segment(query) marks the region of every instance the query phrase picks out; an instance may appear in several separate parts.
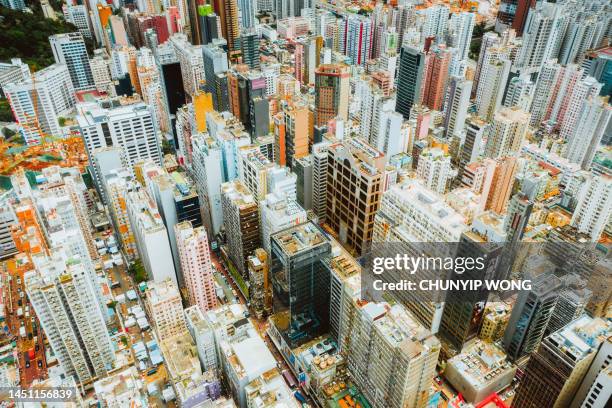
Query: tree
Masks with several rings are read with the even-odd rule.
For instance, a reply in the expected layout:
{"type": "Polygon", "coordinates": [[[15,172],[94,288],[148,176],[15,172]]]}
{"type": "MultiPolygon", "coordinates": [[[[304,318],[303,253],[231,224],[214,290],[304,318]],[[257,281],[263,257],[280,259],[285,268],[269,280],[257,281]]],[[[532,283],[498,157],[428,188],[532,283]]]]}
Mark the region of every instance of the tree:
{"type": "Polygon", "coordinates": [[[13,114],[8,101],[6,98],[0,98],[0,122],[14,122],[14,119],[13,114]]]}
{"type": "Polygon", "coordinates": [[[33,7],[33,13],[27,13],[2,7],[0,11],[0,53],[0,61],[7,61],[13,58],[20,58],[29,65],[32,70],[36,71],[55,63],[48,39],[50,35],[79,31],[74,25],[61,20],[44,19],[40,7],[33,7]]]}

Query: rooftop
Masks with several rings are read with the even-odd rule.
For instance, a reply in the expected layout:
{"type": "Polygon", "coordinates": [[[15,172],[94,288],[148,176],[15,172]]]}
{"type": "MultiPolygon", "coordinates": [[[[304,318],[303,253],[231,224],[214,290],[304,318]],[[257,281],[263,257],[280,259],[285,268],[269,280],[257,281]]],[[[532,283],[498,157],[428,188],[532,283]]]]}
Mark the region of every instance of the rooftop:
{"type": "Polygon", "coordinates": [[[488,384],[495,383],[496,378],[516,369],[511,363],[506,360],[506,354],[499,348],[495,345],[478,341],[466,350],[450,359],[447,364],[452,365],[462,376],[464,380],[471,384],[475,389],[485,388],[488,384]]]}
{"type": "Polygon", "coordinates": [[[328,239],[324,236],[322,231],[313,223],[310,221],[305,223],[292,227],[277,233],[273,234],[271,238],[273,242],[277,242],[279,246],[285,254],[292,256],[302,252],[307,251],[319,246],[323,245],[328,242],[328,239]]]}

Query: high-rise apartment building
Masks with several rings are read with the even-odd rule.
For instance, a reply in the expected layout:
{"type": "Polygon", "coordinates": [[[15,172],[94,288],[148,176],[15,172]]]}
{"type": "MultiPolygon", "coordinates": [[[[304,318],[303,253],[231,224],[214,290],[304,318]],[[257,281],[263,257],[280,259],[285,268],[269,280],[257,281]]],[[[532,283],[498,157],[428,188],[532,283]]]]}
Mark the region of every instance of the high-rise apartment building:
{"type": "Polygon", "coordinates": [[[407,407],[414,408],[426,406],[430,393],[430,382],[435,373],[435,368],[441,344],[432,333],[415,320],[401,304],[391,306],[385,303],[371,303],[352,300],[348,306],[343,335],[350,337],[343,349],[348,358],[348,367],[356,384],[366,397],[373,407],[407,407]]]}
{"type": "Polygon", "coordinates": [[[212,138],[202,134],[197,134],[192,137],[193,158],[193,173],[202,211],[202,221],[211,235],[214,236],[220,231],[223,220],[223,216],[221,202],[221,185],[223,181],[222,170],[222,154],[220,144],[212,138]]]}
{"type": "Polygon", "coordinates": [[[187,328],[179,289],[171,279],[154,282],[149,282],[144,303],[149,316],[151,318],[157,337],[161,342],[183,334],[187,332],[187,328]]]}
{"type": "Polygon", "coordinates": [[[493,158],[514,154],[518,152],[527,133],[529,125],[530,114],[516,107],[511,108],[503,108],[495,113],[492,124],[490,128],[485,149],[485,156],[493,158]]]}
{"type": "Polygon", "coordinates": [[[588,177],[587,182],[581,187],[578,199],[578,203],[572,217],[571,224],[577,228],[579,232],[585,233],[589,235],[593,241],[597,241],[608,224],[612,213],[612,177],[605,175],[588,177]]]}
{"type": "Polygon", "coordinates": [[[610,122],[612,115],[612,108],[608,102],[608,98],[597,97],[590,97],[583,101],[580,113],[573,131],[569,136],[567,150],[565,155],[570,162],[578,164],[584,169],[590,168],[596,151],[610,122]]]}
{"type": "Polygon", "coordinates": [[[53,351],[67,375],[74,376],[78,383],[85,384],[97,378],[101,378],[114,368],[115,355],[103,317],[96,300],[95,287],[98,283],[91,280],[91,275],[85,272],[86,264],[79,257],[69,257],[59,248],[55,248],[53,256],[48,258],[40,253],[34,263],[37,269],[26,273],[24,278],[26,290],[29,298],[53,351]]]}
{"type": "Polygon", "coordinates": [[[523,42],[518,59],[518,64],[521,68],[538,70],[546,61],[557,56],[567,22],[566,4],[545,2],[538,2],[535,8],[528,13],[525,24],[523,34],[523,42]]]}
{"type": "Polygon", "coordinates": [[[445,133],[447,137],[460,136],[464,130],[464,126],[467,118],[467,113],[470,103],[470,96],[473,82],[460,77],[451,77],[449,84],[448,98],[445,110],[445,117],[444,121],[445,133]]]}
{"type": "Polygon", "coordinates": [[[215,308],[217,304],[212,264],[210,256],[209,243],[205,229],[201,226],[195,228],[190,221],[185,221],[179,223],[174,226],[182,273],[183,278],[186,286],[190,304],[198,306],[203,312],[215,308]]]}
{"type": "Polygon", "coordinates": [[[426,55],[423,82],[421,92],[421,103],[433,110],[441,111],[443,106],[444,100],[446,95],[449,69],[449,65],[451,60],[451,52],[444,46],[438,46],[430,50],[426,55]]]}
{"type": "Polygon", "coordinates": [[[184,89],[186,94],[193,98],[204,85],[205,79],[204,65],[202,47],[198,45],[192,45],[184,34],[179,33],[171,36],[169,40],[173,47],[180,64],[184,89]]]}
{"type": "Polygon", "coordinates": [[[228,255],[240,273],[243,277],[247,277],[247,257],[252,255],[255,250],[261,247],[261,239],[259,221],[258,205],[250,191],[239,180],[235,180],[221,185],[221,198],[223,213],[223,218],[226,234],[228,255]]]}
{"type": "Polygon", "coordinates": [[[348,248],[355,254],[363,254],[368,248],[372,239],[374,220],[374,215],[378,209],[383,189],[385,169],[385,155],[359,139],[348,139],[342,142],[332,144],[328,147],[327,170],[327,187],[326,222],[337,235],[341,243],[348,248]]]}
{"type": "Polygon", "coordinates": [[[95,85],[92,74],[85,42],[81,33],[66,33],[49,36],[50,43],[56,63],[66,65],[68,69],[72,82],[75,91],[95,89],[95,85]]]}
{"type": "Polygon", "coordinates": [[[348,119],[349,96],[350,92],[349,81],[349,66],[338,64],[321,64],[315,71],[315,126],[321,126],[325,125],[331,120],[337,117],[344,120],[348,119]]]}
{"type": "Polygon", "coordinates": [[[399,65],[396,106],[395,110],[399,113],[403,115],[404,119],[409,119],[411,110],[413,105],[420,103],[421,89],[423,85],[425,73],[425,54],[421,51],[415,48],[408,46],[403,46],[401,49],[399,65]]]}
{"type": "Polygon", "coordinates": [[[492,48],[486,51],[487,53],[482,65],[476,91],[476,104],[478,111],[478,115],[490,121],[496,112],[500,109],[505,91],[510,71],[511,62],[503,55],[505,51],[496,52],[496,49],[492,48]]]}
{"type": "Polygon", "coordinates": [[[344,39],[344,54],[349,57],[352,65],[358,65],[365,66],[366,61],[370,59],[372,50],[373,34],[372,20],[364,15],[350,13],[343,22],[344,27],[343,30],[345,34],[344,39]]]}
{"type": "Polygon", "coordinates": [[[131,223],[128,216],[126,200],[126,195],[132,191],[136,191],[140,186],[134,181],[130,172],[125,169],[117,168],[104,175],[102,183],[107,204],[109,208],[110,217],[121,244],[123,250],[128,260],[132,261],[138,256],[138,252],[131,223]]]}
{"type": "Polygon", "coordinates": [[[423,180],[426,186],[433,191],[441,194],[445,193],[456,172],[452,170],[451,161],[451,157],[439,148],[426,148],[420,154],[417,167],[417,177],[423,180]]]}
{"type": "Polygon", "coordinates": [[[45,135],[56,136],[61,136],[62,134],[59,118],[68,114],[75,104],[74,90],[67,67],[62,64],[54,64],[33,74],[31,78],[17,82],[5,84],[3,88],[4,94],[8,100],[19,129],[27,144],[36,144],[41,142],[45,135]]]}
{"type": "Polygon", "coordinates": [[[497,160],[486,199],[485,209],[491,210],[498,214],[504,214],[506,210],[508,202],[512,193],[514,184],[515,176],[518,170],[517,158],[511,156],[507,156],[497,160]]]}

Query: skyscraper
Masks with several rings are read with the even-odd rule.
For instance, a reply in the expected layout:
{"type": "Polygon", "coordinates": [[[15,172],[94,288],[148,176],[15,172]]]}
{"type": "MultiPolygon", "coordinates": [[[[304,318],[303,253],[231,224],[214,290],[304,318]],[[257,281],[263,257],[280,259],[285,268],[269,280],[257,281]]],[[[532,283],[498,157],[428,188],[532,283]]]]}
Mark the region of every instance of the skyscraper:
{"type": "Polygon", "coordinates": [[[445,108],[445,116],[444,125],[447,138],[458,136],[463,132],[469,106],[470,102],[470,96],[473,82],[460,77],[452,77],[449,82],[449,90],[447,104],[445,108]]]}
{"type": "Polygon", "coordinates": [[[179,290],[175,283],[171,279],[167,279],[156,282],[149,282],[144,303],[147,311],[151,319],[159,341],[163,341],[169,339],[187,332],[187,329],[179,290]]]}
{"type": "Polygon", "coordinates": [[[525,375],[519,386],[512,404],[512,408],[557,407],[569,407],[601,345],[606,342],[610,334],[609,324],[600,319],[583,316],[545,338],[537,351],[533,353],[525,369],[525,375]]]}
{"type": "Polygon", "coordinates": [[[261,247],[261,237],[260,232],[258,206],[251,193],[238,179],[221,185],[223,217],[227,240],[227,251],[228,255],[241,275],[246,279],[248,275],[247,270],[247,258],[253,254],[256,248],[261,247]]]}
{"type": "Polygon", "coordinates": [[[411,110],[413,105],[420,102],[421,88],[423,86],[424,78],[425,56],[423,52],[409,46],[403,46],[401,50],[400,57],[398,77],[398,89],[397,93],[396,106],[395,110],[399,113],[403,115],[404,119],[409,119],[411,110]]]}
{"type": "Polygon", "coordinates": [[[577,207],[574,211],[571,224],[577,228],[579,232],[585,233],[589,235],[593,241],[598,241],[601,235],[609,221],[612,213],[612,202],[611,198],[612,192],[612,176],[604,175],[590,177],[580,190],[577,207]]]}
{"type": "Polygon", "coordinates": [[[374,215],[379,206],[383,188],[385,155],[359,139],[355,138],[330,145],[328,149],[327,176],[327,200],[326,221],[339,237],[339,241],[355,254],[361,255],[368,249],[371,242],[374,222],[374,215]]]}
{"type": "Polygon", "coordinates": [[[287,312],[289,320],[288,335],[293,348],[314,337],[323,333],[329,328],[329,295],[330,291],[329,280],[329,271],[323,263],[323,258],[331,254],[331,245],[329,240],[315,224],[309,221],[286,229],[271,236],[271,250],[270,273],[272,277],[274,308],[274,313],[287,312]]]}
{"type": "Polygon", "coordinates": [[[348,339],[342,349],[348,358],[348,367],[356,383],[374,408],[390,407],[396,408],[405,407],[421,407],[426,405],[430,395],[430,378],[435,375],[435,368],[440,349],[439,340],[428,330],[415,320],[401,304],[390,305],[382,303],[362,302],[352,299],[345,309],[343,332],[339,335],[348,339]]]}
{"type": "Polygon", "coordinates": [[[348,66],[337,64],[322,64],[315,70],[315,126],[319,126],[326,125],[328,121],[337,117],[344,120],[348,119],[348,102],[350,90],[349,87],[349,73],[348,66]]]}
{"type": "Polygon", "coordinates": [[[200,310],[205,312],[216,307],[217,303],[212,264],[210,257],[209,244],[208,238],[206,232],[202,226],[194,228],[190,221],[185,221],[175,225],[174,229],[179,254],[182,273],[187,289],[190,304],[199,306],[200,310]]]}
{"type": "Polygon", "coordinates": [[[608,98],[603,98],[596,96],[584,100],[581,107],[581,112],[578,117],[574,131],[569,136],[566,156],[570,162],[579,164],[584,169],[590,168],[597,148],[600,144],[612,116],[612,108],[608,102],[608,98]]]}
{"type": "Polygon", "coordinates": [[[68,69],[72,82],[75,91],[95,89],[95,85],[84,40],[80,33],[66,33],[53,35],[49,37],[50,43],[56,63],[66,65],[68,69]]]}
{"type": "Polygon", "coordinates": [[[509,358],[513,361],[518,360],[537,349],[544,335],[545,330],[557,302],[558,296],[558,291],[561,286],[560,280],[548,271],[532,278],[532,289],[527,291],[521,291],[514,306],[503,340],[503,344],[509,358]]]}
{"type": "Polygon", "coordinates": [[[253,28],[249,29],[242,29],[239,39],[240,45],[240,49],[242,56],[242,62],[247,65],[252,69],[259,69],[261,64],[260,63],[260,57],[259,53],[260,43],[259,38],[257,34],[253,28]]]}
{"type": "Polygon", "coordinates": [[[503,108],[495,113],[492,124],[489,131],[487,142],[485,148],[485,156],[492,158],[518,153],[522,143],[526,136],[529,124],[529,113],[515,107],[513,108],[503,108]]]}
{"type": "Polygon", "coordinates": [[[528,13],[523,34],[523,42],[517,64],[520,67],[527,70],[538,70],[548,59],[556,57],[560,47],[567,18],[565,9],[566,5],[561,3],[538,2],[535,8],[528,13]]]}
{"type": "Polygon", "coordinates": [[[22,82],[9,83],[3,86],[3,91],[11,106],[12,111],[18,124],[18,128],[27,144],[36,144],[42,141],[45,135],[58,136],[62,134],[59,118],[69,113],[75,104],[74,90],[66,64],[54,64],[33,74],[33,79],[28,79],[22,82]]]}
{"type": "Polygon", "coordinates": [[[490,49],[485,57],[481,70],[476,92],[476,104],[478,111],[478,115],[487,120],[491,120],[502,105],[503,96],[505,91],[508,78],[510,72],[511,62],[502,55],[496,56],[495,49],[490,49]]]}
{"type": "Polygon", "coordinates": [[[55,248],[53,257],[46,258],[41,253],[35,263],[37,267],[35,271],[27,272],[24,278],[27,293],[52,348],[66,374],[75,377],[78,383],[85,383],[104,376],[114,368],[115,356],[109,335],[101,312],[97,305],[94,289],[98,283],[91,280],[89,274],[85,272],[86,264],[79,257],[67,257],[60,248],[55,248]]]}
{"type": "Polygon", "coordinates": [[[451,53],[443,46],[437,46],[427,53],[425,60],[424,78],[423,78],[421,103],[433,110],[441,111],[443,106],[444,100],[446,93],[448,79],[449,65],[451,58],[451,53]]]}
{"type": "Polygon", "coordinates": [[[240,11],[238,8],[237,0],[213,0],[213,5],[215,13],[219,16],[219,21],[220,23],[222,36],[226,39],[228,48],[230,55],[238,48],[238,42],[240,22],[239,15],[240,11]]]}
{"type": "MultiPolygon", "coordinates": [[[[150,107],[141,102],[133,104],[121,105],[115,100],[102,100],[102,101],[79,104],[77,108],[79,113],[76,117],[76,121],[83,136],[89,157],[91,157],[95,149],[114,146],[122,149],[128,170],[132,171],[136,162],[148,159],[153,160],[156,164],[161,164],[161,151],[158,131],[154,122],[154,116],[150,107]]],[[[94,174],[97,180],[98,175],[94,174]]]]}

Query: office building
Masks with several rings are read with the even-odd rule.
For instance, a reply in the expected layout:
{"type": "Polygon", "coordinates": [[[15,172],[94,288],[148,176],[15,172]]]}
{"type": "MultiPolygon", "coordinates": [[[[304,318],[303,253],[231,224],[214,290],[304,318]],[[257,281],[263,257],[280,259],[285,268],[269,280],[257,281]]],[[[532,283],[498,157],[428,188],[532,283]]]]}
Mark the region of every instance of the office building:
{"type": "Polygon", "coordinates": [[[560,291],[558,300],[545,331],[546,336],[559,330],[582,316],[585,312],[586,307],[591,298],[592,292],[587,286],[587,281],[581,277],[576,273],[569,273],[560,277],[563,287],[560,291]]]}
{"type": "Polygon", "coordinates": [[[533,352],[537,349],[544,335],[545,330],[557,302],[561,283],[559,279],[550,273],[545,272],[532,278],[532,289],[520,292],[513,309],[503,340],[503,345],[511,361],[516,361],[533,352]]]}
{"type": "Polygon", "coordinates": [[[313,173],[312,180],[312,210],[317,217],[320,223],[325,223],[327,211],[327,181],[328,159],[328,148],[330,144],[327,142],[319,142],[321,143],[314,144],[312,148],[313,173]]]}
{"type": "Polygon", "coordinates": [[[161,342],[188,333],[179,290],[175,283],[170,279],[166,279],[149,283],[144,302],[149,318],[150,317],[158,339],[161,342]]]}
{"type": "Polygon", "coordinates": [[[494,343],[502,338],[506,329],[510,317],[511,309],[511,304],[500,302],[489,302],[486,306],[484,311],[481,325],[479,329],[478,337],[485,342],[494,343]]]}
{"type": "MultiPolygon", "coordinates": [[[[477,290],[448,290],[446,294],[444,310],[442,315],[439,334],[440,339],[448,344],[448,348],[456,352],[461,352],[465,345],[477,336],[483,317],[483,313],[489,294],[488,290],[481,288],[477,290]]],[[[483,218],[478,218],[473,223],[472,229],[462,233],[454,255],[455,259],[462,258],[480,259],[485,266],[481,269],[466,270],[463,274],[453,274],[448,278],[453,281],[479,281],[499,279],[503,247],[502,243],[495,242],[486,235],[487,225],[482,225],[483,218]]]]}
{"type": "Polygon", "coordinates": [[[328,147],[326,196],[327,200],[326,211],[326,222],[337,235],[341,243],[351,250],[354,254],[361,255],[368,249],[372,239],[374,220],[373,216],[378,209],[382,194],[386,160],[384,154],[358,139],[348,139],[343,142],[333,144],[328,147]]]}
{"type": "Polygon", "coordinates": [[[330,254],[331,250],[330,241],[314,223],[308,221],[272,235],[271,244],[270,272],[272,279],[274,307],[275,315],[287,315],[283,320],[283,327],[276,327],[282,332],[286,342],[292,347],[296,347],[313,338],[326,332],[329,327],[329,270],[324,266],[322,258],[330,254]]]}
{"type": "Polygon", "coordinates": [[[75,91],[95,89],[95,85],[92,74],[87,51],[83,36],[79,33],[70,33],[58,34],[50,36],[49,39],[54,58],[56,63],[66,65],[75,91]]]}
{"type": "Polygon", "coordinates": [[[26,273],[24,280],[28,296],[54,353],[66,374],[75,378],[78,383],[84,385],[104,376],[114,368],[115,354],[102,314],[96,302],[95,287],[98,284],[90,279],[91,275],[85,272],[86,265],[80,258],[67,256],[60,248],[56,248],[52,257],[47,257],[41,252],[34,261],[37,269],[26,273]]]}
{"type": "Polygon", "coordinates": [[[217,301],[212,263],[210,256],[209,243],[205,229],[201,226],[195,228],[190,221],[183,221],[174,226],[182,274],[186,286],[190,304],[198,306],[204,312],[217,307],[217,301]]]}
{"type": "Polygon", "coordinates": [[[414,104],[419,104],[421,101],[421,89],[424,83],[425,69],[425,54],[421,51],[415,48],[408,46],[403,46],[401,49],[399,65],[396,106],[395,110],[402,115],[405,119],[409,119],[411,110],[414,104]]]}
{"type": "MultiPolygon", "coordinates": [[[[600,319],[583,316],[545,338],[537,351],[533,353],[526,367],[524,376],[518,388],[512,406],[516,408],[542,406],[566,407],[570,405],[600,347],[610,335],[610,324],[600,319]]],[[[592,406],[586,401],[586,406],[592,406]]]]}
{"type": "Polygon", "coordinates": [[[227,48],[230,54],[235,50],[239,48],[240,22],[239,11],[237,0],[213,0],[212,4],[215,12],[219,17],[219,23],[221,30],[222,37],[227,40],[227,48]]]}
{"type": "Polygon", "coordinates": [[[325,125],[331,120],[337,117],[343,120],[348,120],[349,94],[350,94],[349,81],[349,67],[345,65],[335,64],[321,64],[315,71],[315,115],[314,122],[315,126],[321,126],[325,125]]]}
{"type": "MultiPolygon", "coordinates": [[[[78,104],[76,120],[84,139],[87,152],[91,159],[96,149],[113,146],[121,148],[127,169],[133,173],[134,166],[137,162],[149,159],[161,165],[161,150],[158,132],[151,107],[141,102],[123,105],[117,100],[113,99],[78,104]]],[[[94,179],[99,180],[99,175],[94,173],[94,179]]]]}
{"type": "Polygon", "coordinates": [[[129,221],[140,259],[149,279],[160,282],[170,278],[178,287],[177,275],[174,266],[169,238],[161,216],[154,202],[148,194],[143,190],[139,190],[126,193],[125,200],[125,204],[129,221]]]}
{"type": "MultiPolygon", "coordinates": [[[[242,29],[239,39],[242,62],[252,69],[260,69],[261,64],[259,51],[260,45],[260,41],[258,36],[254,28],[249,29],[242,29]]],[[[250,0],[244,0],[247,1],[252,1],[250,0]]]]}
{"type": "Polygon", "coordinates": [[[260,231],[258,206],[251,193],[240,181],[236,180],[221,185],[221,198],[223,214],[223,220],[225,228],[227,243],[227,253],[236,268],[243,277],[247,277],[247,257],[253,255],[255,249],[261,247],[261,236],[260,231]]]}

